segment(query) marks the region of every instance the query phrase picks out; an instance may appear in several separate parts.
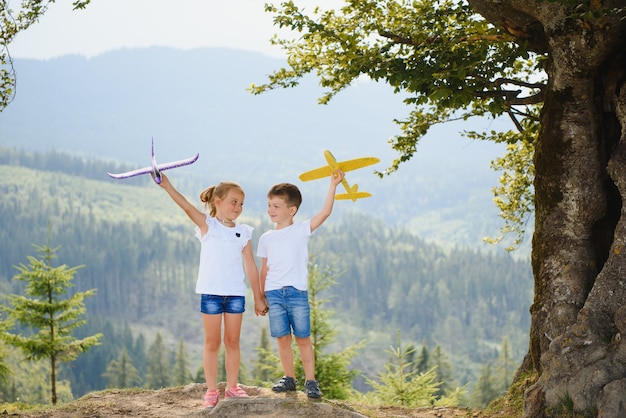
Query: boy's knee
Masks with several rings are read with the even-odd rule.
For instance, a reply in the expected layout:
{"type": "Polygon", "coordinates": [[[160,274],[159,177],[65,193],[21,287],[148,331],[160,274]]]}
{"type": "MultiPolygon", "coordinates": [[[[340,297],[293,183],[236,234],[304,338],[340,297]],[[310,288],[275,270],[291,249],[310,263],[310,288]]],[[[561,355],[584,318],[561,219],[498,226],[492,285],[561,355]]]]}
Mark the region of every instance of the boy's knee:
{"type": "Polygon", "coordinates": [[[313,351],[312,344],[309,338],[300,339],[296,338],[296,342],[298,346],[301,353],[306,353],[311,352],[313,351]]]}
{"type": "Polygon", "coordinates": [[[291,344],[292,339],[290,334],[280,337],[278,337],[277,340],[278,344],[291,344]]]}
{"type": "Polygon", "coordinates": [[[310,336],[308,337],[301,338],[299,337],[295,337],[296,341],[296,343],[300,346],[307,346],[311,344],[310,340],[310,336]]]}

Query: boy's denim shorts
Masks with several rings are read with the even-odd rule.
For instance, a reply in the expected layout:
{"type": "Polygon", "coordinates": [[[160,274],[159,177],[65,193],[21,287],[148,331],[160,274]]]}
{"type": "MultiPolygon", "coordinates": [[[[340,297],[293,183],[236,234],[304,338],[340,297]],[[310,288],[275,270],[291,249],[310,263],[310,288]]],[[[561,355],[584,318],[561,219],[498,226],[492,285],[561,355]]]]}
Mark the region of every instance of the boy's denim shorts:
{"type": "Polygon", "coordinates": [[[310,309],[307,291],[302,291],[290,286],[279,289],[266,292],[266,297],[269,307],[269,311],[270,333],[272,337],[276,338],[288,335],[293,331],[294,336],[298,338],[306,338],[310,336],[310,309]]]}
{"type": "Polygon", "coordinates": [[[245,310],[245,296],[225,296],[215,295],[201,294],[200,309],[203,314],[221,314],[225,313],[238,314],[242,314],[245,310]]]}

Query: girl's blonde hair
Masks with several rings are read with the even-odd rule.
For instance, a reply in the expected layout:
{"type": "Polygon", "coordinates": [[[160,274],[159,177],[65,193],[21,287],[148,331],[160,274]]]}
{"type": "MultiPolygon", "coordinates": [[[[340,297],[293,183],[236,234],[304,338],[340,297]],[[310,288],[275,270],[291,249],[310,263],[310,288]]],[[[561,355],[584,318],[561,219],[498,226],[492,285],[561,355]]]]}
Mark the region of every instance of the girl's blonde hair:
{"type": "Polygon", "coordinates": [[[205,207],[210,209],[210,216],[215,218],[216,214],[216,207],[214,201],[215,197],[219,197],[221,199],[225,199],[231,189],[236,189],[242,193],[245,198],[245,193],[240,185],[234,182],[224,181],[225,182],[220,182],[217,186],[213,185],[203,191],[200,195],[200,200],[204,203],[205,207]]]}

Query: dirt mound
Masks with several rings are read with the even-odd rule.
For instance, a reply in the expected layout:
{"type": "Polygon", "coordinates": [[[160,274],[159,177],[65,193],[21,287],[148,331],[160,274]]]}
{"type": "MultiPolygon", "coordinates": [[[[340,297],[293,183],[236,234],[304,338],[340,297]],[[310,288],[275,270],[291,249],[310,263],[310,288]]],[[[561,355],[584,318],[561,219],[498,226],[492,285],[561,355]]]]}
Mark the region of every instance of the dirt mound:
{"type": "Polygon", "coordinates": [[[52,408],[16,413],[0,412],[1,417],[44,418],[99,418],[136,417],[143,418],[206,417],[235,418],[244,417],[275,418],[282,417],[331,418],[443,418],[476,417],[482,416],[462,408],[428,408],[412,409],[392,407],[371,407],[326,400],[316,402],[308,400],[305,394],[300,392],[288,395],[274,394],[271,390],[252,386],[241,386],[251,397],[223,399],[224,386],[220,384],[221,399],[217,406],[210,410],[201,410],[205,385],[196,383],[181,387],[156,390],[132,389],[118,390],[114,389],[91,393],[71,403],[52,408]]]}

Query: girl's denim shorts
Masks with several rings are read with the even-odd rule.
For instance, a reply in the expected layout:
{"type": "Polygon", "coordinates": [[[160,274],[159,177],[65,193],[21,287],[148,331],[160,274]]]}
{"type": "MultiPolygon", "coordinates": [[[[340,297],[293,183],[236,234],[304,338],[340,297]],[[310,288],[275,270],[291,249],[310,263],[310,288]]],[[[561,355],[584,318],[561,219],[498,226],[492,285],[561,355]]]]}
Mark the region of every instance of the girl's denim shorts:
{"type": "Polygon", "coordinates": [[[203,314],[221,314],[225,313],[238,314],[242,314],[245,310],[245,296],[227,296],[215,295],[201,294],[200,309],[203,314]]]}

